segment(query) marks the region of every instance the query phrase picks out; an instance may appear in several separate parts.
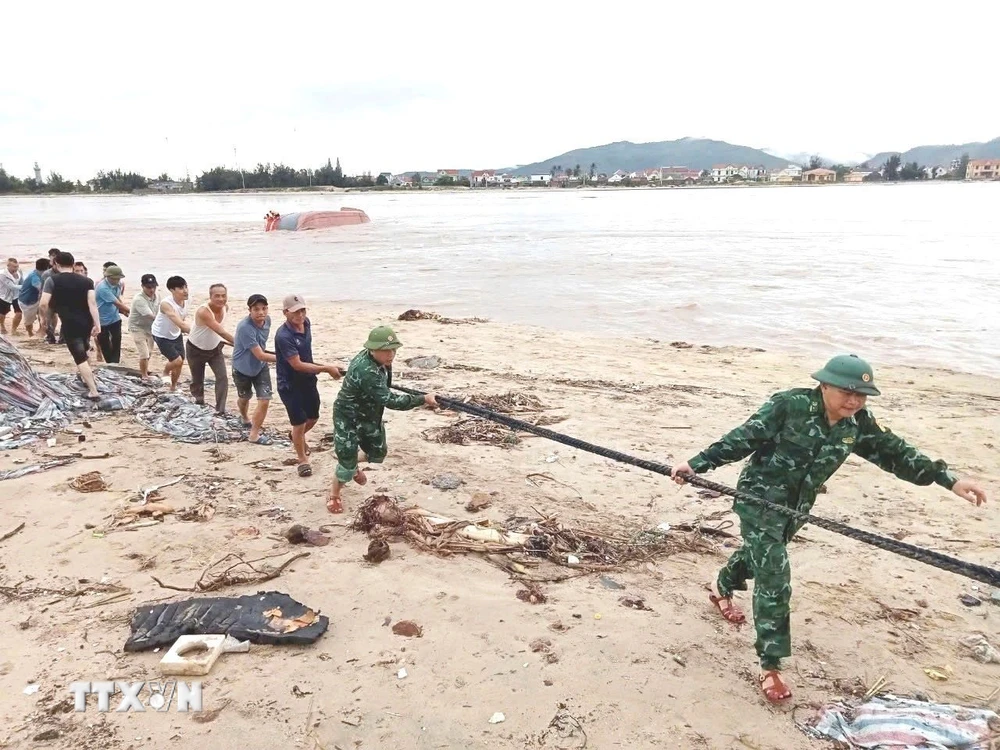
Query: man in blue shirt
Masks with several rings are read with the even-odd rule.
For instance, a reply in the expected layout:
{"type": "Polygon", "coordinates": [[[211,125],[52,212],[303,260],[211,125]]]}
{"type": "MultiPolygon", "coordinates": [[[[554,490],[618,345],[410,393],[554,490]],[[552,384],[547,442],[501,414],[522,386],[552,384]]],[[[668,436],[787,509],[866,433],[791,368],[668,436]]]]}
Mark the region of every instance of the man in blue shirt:
{"type": "Polygon", "coordinates": [[[95,286],[95,294],[100,321],[101,332],[98,336],[98,344],[105,362],[115,364],[120,363],[121,347],[121,312],[128,316],[131,310],[121,301],[123,273],[119,266],[112,265],[105,268],[105,277],[95,286]]]}
{"type": "Polygon", "coordinates": [[[306,303],[300,295],[292,294],[283,299],[283,309],[286,322],[280,326],[275,336],[277,390],[288,414],[292,427],[291,434],[298,461],[298,475],[304,477],[311,476],[312,470],[307,457],[306,435],[315,425],[318,420],[320,411],[320,397],[318,392],[317,377],[318,373],[326,373],[338,380],[345,372],[344,368],[334,365],[325,365],[313,363],[311,325],[307,315],[306,303]]]}
{"type": "Polygon", "coordinates": [[[276,361],[275,355],[265,351],[272,321],[268,314],[268,301],[262,294],[254,294],[247,300],[249,315],[238,323],[235,330],[232,358],[232,373],[238,396],[237,404],[245,427],[250,427],[249,442],[264,445],[271,444],[271,439],[260,433],[272,394],[272,386],[268,364],[276,361]],[[249,402],[252,391],[256,393],[257,405],[251,421],[248,415],[249,402]]]}
{"type": "MultiPolygon", "coordinates": [[[[36,261],[34,269],[25,276],[18,298],[23,317],[23,322],[29,337],[34,336],[34,322],[39,319],[40,303],[43,286],[42,274],[50,269],[51,264],[48,258],[41,258],[36,261]]],[[[45,331],[45,322],[43,318],[39,322],[40,330],[45,331]]]]}

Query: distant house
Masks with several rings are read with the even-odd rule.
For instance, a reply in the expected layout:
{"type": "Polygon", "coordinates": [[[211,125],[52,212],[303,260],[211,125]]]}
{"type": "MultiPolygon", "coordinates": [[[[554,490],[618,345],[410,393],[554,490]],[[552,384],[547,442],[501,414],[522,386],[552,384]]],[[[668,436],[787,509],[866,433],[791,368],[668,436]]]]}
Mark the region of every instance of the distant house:
{"type": "Polygon", "coordinates": [[[740,175],[740,165],[728,164],[718,164],[712,166],[711,173],[712,180],[716,182],[726,182],[732,177],[740,175]]]}
{"type": "Polygon", "coordinates": [[[459,170],[455,169],[439,169],[437,172],[437,178],[447,177],[451,177],[455,180],[459,180],[459,170]]]}
{"type": "Polygon", "coordinates": [[[385,178],[385,183],[390,184],[393,182],[394,176],[391,172],[382,172],[377,176],[376,183],[384,178],[385,178]]]}
{"type": "Polygon", "coordinates": [[[950,170],[944,166],[938,165],[939,166],[928,167],[924,167],[924,171],[926,179],[940,179],[945,176],[948,175],[950,170]]]}
{"type": "Polygon", "coordinates": [[[193,189],[192,183],[188,181],[164,180],[156,180],[149,183],[148,189],[158,192],[178,192],[193,189]]]}
{"type": "Polygon", "coordinates": [[[969,161],[966,172],[966,179],[975,180],[983,180],[1000,179],[1000,159],[975,159],[969,161]]]}
{"type": "Polygon", "coordinates": [[[619,184],[630,175],[627,173],[620,169],[615,171],[612,175],[607,178],[607,182],[610,184],[619,184]]]}
{"type": "Polygon", "coordinates": [[[496,180],[496,175],[495,170],[474,170],[471,175],[470,180],[471,187],[484,187],[491,184],[495,184],[496,180]]]}
{"type": "Polygon", "coordinates": [[[530,184],[535,185],[547,185],[551,182],[552,176],[551,174],[531,174],[530,177],[530,184]]]}
{"type": "Polygon", "coordinates": [[[831,183],[836,181],[836,171],[823,168],[818,168],[802,172],[800,180],[804,183],[831,183]]]}
{"type": "Polygon", "coordinates": [[[690,182],[698,180],[700,176],[700,171],[681,166],[671,166],[669,167],[662,167],[658,170],[660,181],[665,183],[670,182],[690,182]]]}
{"type": "Polygon", "coordinates": [[[855,170],[844,175],[843,180],[842,181],[846,183],[861,183],[873,173],[871,171],[855,170]]]}
{"type": "Polygon", "coordinates": [[[803,172],[802,167],[790,164],[783,169],[770,173],[770,182],[787,183],[796,182],[802,179],[803,172]]]}
{"type": "Polygon", "coordinates": [[[741,165],[739,169],[740,176],[749,181],[766,181],[768,173],[766,168],[762,165],[752,166],[741,165]]]}

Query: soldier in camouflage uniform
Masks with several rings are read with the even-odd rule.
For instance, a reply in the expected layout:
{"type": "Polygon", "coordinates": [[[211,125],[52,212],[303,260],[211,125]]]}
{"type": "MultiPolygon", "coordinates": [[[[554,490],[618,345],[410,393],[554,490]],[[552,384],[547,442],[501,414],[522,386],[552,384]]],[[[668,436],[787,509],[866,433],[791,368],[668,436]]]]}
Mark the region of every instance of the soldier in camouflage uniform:
{"type": "Polygon", "coordinates": [[[342,486],[352,480],[361,485],[366,483],[367,477],[358,467],[358,448],[364,451],[367,461],[381,464],[387,453],[385,429],[382,420],[384,409],[409,410],[423,405],[438,408],[434,394],[419,396],[395,393],[390,390],[392,379],[392,364],[396,351],[402,344],[390,327],[381,326],[372,330],[362,350],[351,362],[334,406],[335,450],[338,460],[333,486],[327,504],[328,510],[340,514],[343,510],[340,494],[342,486]]]}
{"type": "MultiPolygon", "coordinates": [[[[969,479],[958,479],[943,461],[934,461],[882,426],[865,406],[867,397],[881,394],[875,385],[871,366],[854,355],[841,355],[830,360],[824,368],[811,376],[821,384],[815,389],[799,388],[776,393],[744,423],[673,471],[674,480],[683,484],[684,475],[702,473],[750,456],[737,484],[738,490],[805,513],[810,512],[820,488],[852,453],[905,480],[918,485],[936,483],[978,506],[987,501],[985,491],[969,479]]],[[[728,622],[743,623],[746,616],[732,604],[733,591],[747,589],[747,579],[754,579],[753,610],[761,688],[769,701],[778,702],[792,696],[780,675],[780,659],[790,655],[790,569],[786,545],[803,524],[780,513],[737,499],[732,507],[740,519],[743,544],[720,571],[710,599],[728,622]]]]}

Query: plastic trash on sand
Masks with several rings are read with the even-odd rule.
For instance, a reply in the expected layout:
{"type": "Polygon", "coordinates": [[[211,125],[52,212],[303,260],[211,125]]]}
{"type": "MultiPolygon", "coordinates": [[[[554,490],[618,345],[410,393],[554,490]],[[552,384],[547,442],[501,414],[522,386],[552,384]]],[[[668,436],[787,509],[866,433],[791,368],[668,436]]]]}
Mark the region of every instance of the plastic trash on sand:
{"type": "Polygon", "coordinates": [[[271,645],[307,645],[315,642],[325,633],[329,625],[329,618],[316,612],[281,592],[272,591],[237,597],[205,597],[138,607],[131,618],[131,634],[123,647],[126,652],[146,651],[161,646],[170,646],[181,636],[194,634],[201,635],[218,634],[229,635],[238,640],[271,645]]]}
{"type": "Polygon", "coordinates": [[[805,732],[814,736],[840,741],[853,748],[868,750],[944,750],[955,748],[985,747],[993,732],[993,727],[1000,728],[1000,717],[992,711],[955,705],[924,702],[886,695],[855,706],[838,703],[825,706],[813,717],[799,725],[805,732]]]}

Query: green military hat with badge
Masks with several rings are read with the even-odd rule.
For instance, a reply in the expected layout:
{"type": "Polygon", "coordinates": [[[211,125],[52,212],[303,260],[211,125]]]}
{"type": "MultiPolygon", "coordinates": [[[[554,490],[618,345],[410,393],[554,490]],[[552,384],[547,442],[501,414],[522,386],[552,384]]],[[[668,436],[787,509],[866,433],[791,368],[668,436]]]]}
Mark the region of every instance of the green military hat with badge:
{"type": "Polygon", "coordinates": [[[848,391],[870,396],[880,396],[880,390],[875,386],[874,381],[873,369],[867,362],[856,355],[838,355],[829,360],[823,368],[812,375],[813,379],[825,384],[848,391]]]}
{"type": "Polygon", "coordinates": [[[371,331],[364,346],[366,349],[375,351],[384,350],[391,350],[398,349],[402,345],[395,333],[389,326],[378,326],[371,331]]]}

